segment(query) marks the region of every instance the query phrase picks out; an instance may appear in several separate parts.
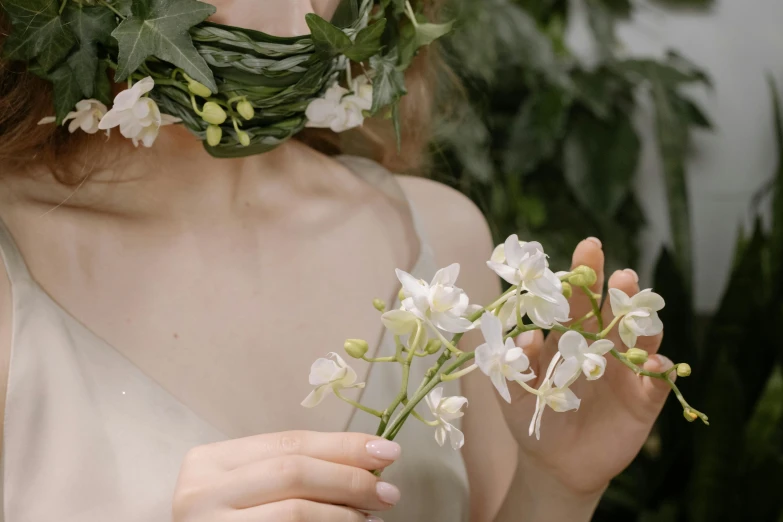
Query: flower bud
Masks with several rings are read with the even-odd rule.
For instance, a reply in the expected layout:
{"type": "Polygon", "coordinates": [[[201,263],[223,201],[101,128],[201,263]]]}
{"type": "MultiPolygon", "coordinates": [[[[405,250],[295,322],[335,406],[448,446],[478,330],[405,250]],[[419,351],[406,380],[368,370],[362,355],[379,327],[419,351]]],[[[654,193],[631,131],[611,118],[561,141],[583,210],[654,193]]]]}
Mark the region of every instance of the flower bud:
{"type": "Polygon", "coordinates": [[[567,299],[571,299],[573,292],[572,285],[567,282],[562,282],[562,292],[563,296],[567,299]]]}
{"type": "Polygon", "coordinates": [[[251,103],[246,100],[243,100],[238,103],[236,108],[238,113],[246,120],[250,120],[254,117],[255,113],[254,109],[251,103]]]}
{"type": "Polygon", "coordinates": [[[243,131],[238,131],[237,135],[239,140],[240,144],[245,147],[250,145],[250,135],[243,131]]]}
{"type": "Polygon", "coordinates": [[[398,294],[398,299],[401,303],[406,297],[403,289],[402,290],[401,288],[398,294]]]}
{"type": "Polygon", "coordinates": [[[685,363],[681,363],[677,365],[677,368],[676,372],[679,377],[686,377],[690,375],[691,373],[691,368],[689,364],[685,363]]]}
{"type": "Polygon", "coordinates": [[[584,265],[580,265],[573,271],[573,275],[570,276],[568,280],[573,286],[584,286],[589,287],[595,284],[597,280],[597,273],[591,268],[584,265]]]}
{"type": "Polygon", "coordinates": [[[188,82],[188,88],[190,92],[194,94],[203,98],[208,98],[212,93],[209,88],[197,81],[190,79],[188,82]]]}
{"type": "Polygon", "coordinates": [[[637,365],[641,365],[648,361],[648,352],[644,350],[637,348],[631,348],[625,354],[627,359],[631,362],[637,365]]]}
{"type": "Polygon", "coordinates": [[[386,308],[386,304],[385,303],[382,299],[377,298],[373,300],[373,304],[374,308],[381,312],[385,312],[386,308]]]}
{"type": "Polygon", "coordinates": [[[441,340],[435,339],[430,339],[425,347],[425,351],[429,354],[433,354],[437,353],[441,350],[442,344],[441,340]]]}
{"type": "Polygon", "coordinates": [[[203,107],[202,112],[202,119],[211,124],[215,125],[219,125],[225,122],[228,116],[221,106],[214,102],[206,102],[203,107]]]}
{"type": "Polygon", "coordinates": [[[696,420],[698,417],[698,415],[688,408],[685,408],[683,412],[684,417],[688,422],[692,422],[696,420]]]}
{"type": "Polygon", "coordinates": [[[209,145],[214,147],[218,145],[221,141],[223,132],[221,127],[217,125],[209,125],[206,132],[207,142],[209,145]]]}
{"type": "Polygon", "coordinates": [[[344,349],[348,355],[354,358],[360,359],[368,352],[369,348],[367,341],[359,339],[347,339],[344,344],[344,349]]]}

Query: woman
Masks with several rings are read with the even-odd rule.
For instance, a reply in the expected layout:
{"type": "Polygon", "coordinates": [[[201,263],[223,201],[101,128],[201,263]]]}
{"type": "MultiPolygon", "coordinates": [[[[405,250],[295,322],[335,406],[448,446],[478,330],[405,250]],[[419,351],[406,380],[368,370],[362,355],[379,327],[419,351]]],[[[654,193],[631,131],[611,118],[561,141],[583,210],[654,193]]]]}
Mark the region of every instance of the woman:
{"type": "MultiPolygon", "coordinates": [[[[394,267],[428,280],[436,267],[459,261],[462,267],[460,283],[475,302],[489,303],[501,288],[485,265],[493,246],[485,220],[468,199],[453,190],[422,178],[394,177],[377,163],[353,157],[331,157],[295,139],[267,154],[222,161],[206,155],[200,143],[177,125],[163,128],[153,149],[134,150],[100,138],[53,148],[64,133],[35,125],[50,110],[45,84],[5,67],[1,73],[0,155],[5,163],[0,181],[0,246],[7,275],[0,276],[0,362],[0,412],[4,408],[3,478],[4,514],[6,522],[71,521],[281,522],[286,521],[348,522],[392,521],[588,521],[606,485],[637,454],[667,396],[667,386],[610,364],[605,379],[574,390],[586,401],[579,412],[548,416],[541,442],[527,435],[534,400],[520,390],[510,405],[501,406],[489,381],[476,373],[465,377],[461,392],[471,401],[462,426],[468,442],[461,453],[436,447],[426,426],[408,423],[395,444],[367,435],[374,427],[345,403],[331,400],[312,412],[298,406],[309,390],[304,374],[312,361],[350,337],[379,338],[378,313],[367,304],[376,296],[393,297],[398,290],[394,267]],[[74,173],[68,185],[42,158],[54,155],[56,169],[74,173]],[[387,467],[380,480],[368,471],[387,467]]],[[[282,35],[306,34],[305,14],[313,11],[329,19],[340,0],[215,0],[218,21],[282,35]]],[[[398,378],[379,365],[357,367],[368,384],[361,401],[374,404],[393,397],[398,378]]],[[[599,275],[596,291],[604,284],[601,242],[591,237],[576,246],[573,265],[591,265],[599,275]]],[[[539,376],[555,350],[556,338],[539,336],[524,348],[539,376]]],[[[427,112],[410,101],[422,121],[406,120],[406,159],[414,161],[423,144],[410,136],[426,126],[427,112]]],[[[634,271],[613,273],[608,284],[631,294],[640,291],[634,271]]],[[[572,318],[584,315],[591,305],[577,295],[571,299],[572,318]]],[[[417,64],[408,86],[422,85],[427,63],[417,64]]],[[[645,366],[656,372],[672,365],[665,357],[652,357],[645,366]]],[[[461,349],[470,350],[480,341],[472,333],[463,338],[461,349]]],[[[642,346],[654,353],[662,339],[647,338],[642,346]]],[[[410,97],[427,97],[423,89],[413,88],[410,97]]],[[[383,142],[381,149],[392,152],[396,144],[383,142]]],[[[390,349],[384,337],[378,350],[390,349]]]]}

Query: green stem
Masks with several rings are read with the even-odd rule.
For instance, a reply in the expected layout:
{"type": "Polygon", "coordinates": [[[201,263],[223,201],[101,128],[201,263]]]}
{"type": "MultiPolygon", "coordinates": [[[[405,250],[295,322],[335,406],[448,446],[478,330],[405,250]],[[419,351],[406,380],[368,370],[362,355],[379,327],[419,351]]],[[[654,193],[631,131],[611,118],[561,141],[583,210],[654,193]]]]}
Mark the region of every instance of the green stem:
{"type": "Polygon", "coordinates": [[[381,357],[373,358],[369,358],[363,355],[362,359],[368,362],[373,363],[393,362],[397,362],[398,360],[396,356],[381,357]]]}
{"type": "MultiPolygon", "coordinates": [[[[438,426],[440,422],[436,421],[429,421],[425,419],[413,409],[411,412],[412,416],[418,420],[429,426],[434,427],[438,426]]],[[[404,401],[403,400],[403,404],[407,406],[408,400],[404,401]]]]}
{"type": "Polygon", "coordinates": [[[601,315],[600,308],[599,303],[598,303],[594,293],[586,286],[579,286],[582,290],[588,297],[591,303],[592,311],[598,322],[599,330],[603,330],[604,327],[602,313],[601,315]]]}
{"type": "Polygon", "coordinates": [[[599,334],[599,339],[603,339],[607,336],[620,320],[623,316],[621,315],[616,317],[615,317],[606,328],[602,330],[599,334]]]}
{"type": "Polygon", "coordinates": [[[442,335],[437,327],[428,319],[426,319],[427,323],[435,332],[445,347],[455,355],[459,355],[463,352],[457,348],[452,342],[448,340],[442,335]]]}
{"type": "Polygon", "coordinates": [[[382,417],[382,413],[378,411],[368,407],[364,406],[359,403],[348,398],[339,393],[338,389],[334,387],[333,391],[338,398],[351,405],[357,408],[370,414],[378,417],[382,417]]]}
{"type": "Polygon", "coordinates": [[[409,0],[406,0],[405,4],[405,8],[406,14],[411,21],[414,26],[418,28],[418,21],[417,23],[415,12],[414,12],[409,0]]]}
{"type": "Polygon", "coordinates": [[[62,15],[63,12],[68,2],[68,0],[63,0],[60,6],[58,14],[62,15]]]}
{"type": "Polygon", "coordinates": [[[109,2],[103,1],[99,3],[105,7],[106,7],[115,13],[120,19],[124,20],[125,16],[112,6],[109,2]]]}
{"type": "Polygon", "coordinates": [[[586,314],[586,315],[570,324],[570,327],[573,328],[581,326],[585,321],[595,316],[595,312],[591,311],[586,314]]]}
{"type": "Polygon", "coordinates": [[[575,331],[587,339],[594,340],[598,340],[603,338],[598,334],[587,332],[577,329],[561,326],[563,325],[554,325],[551,330],[557,331],[563,333],[571,331],[575,331]]]}
{"type": "Polygon", "coordinates": [[[458,379],[470,373],[478,368],[477,364],[473,364],[473,365],[451,374],[441,374],[441,382],[446,382],[458,379]]]}

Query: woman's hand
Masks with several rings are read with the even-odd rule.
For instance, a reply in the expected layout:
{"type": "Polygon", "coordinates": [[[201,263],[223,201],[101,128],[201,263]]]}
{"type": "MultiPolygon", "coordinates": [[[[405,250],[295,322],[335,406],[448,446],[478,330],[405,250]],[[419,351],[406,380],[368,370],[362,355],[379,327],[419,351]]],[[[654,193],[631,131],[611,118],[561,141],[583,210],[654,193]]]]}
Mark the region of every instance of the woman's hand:
{"type": "MultiPolygon", "coordinates": [[[[633,459],[643,445],[668,395],[669,387],[665,382],[647,377],[639,377],[607,353],[607,368],[604,376],[594,382],[580,378],[571,388],[582,401],[579,411],[558,413],[547,408],[543,416],[540,441],[528,435],[529,424],[535,407],[536,397],[517,386],[510,386],[512,393],[511,405],[501,401],[507,422],[520,446],[520,466],[526,466],[521,471],[542,483],[551,482],[549,486],[584,497],[600,495],[613,477],[620,473],[633,459]]],[[[521,336],[516,342],[524,348],[538,379],[527,383],[537,388],[557,347],[560,334],[552,332],[544,342],[542,331],[537,331],[532,339],[521,336]]],[[[573,266],[588,265],[596,271],[598,280],[592,289],[597,293],[602,291],[604,280],[604,257],[599,240],[589,238],[578,245],[573,256],[573,266]]],[[[630,296],[639,291],[638,277],[632,270],[616,271],[609,280],[609,286],[620,289],[630,296]]],[[[574,288],[571,300],[571,318],[579,319],[592,310],[589,300],[580,289],[574,288]]],[[[644,368],[651,371],[662,371],[673,364],[663,356],[651,355],[644,368]]],[[[660,346],[662,334],[654,337],[639,337],[638,346],[654,354],[660,346]]],[[[626,350],[615,328],[609,338],[621,352],[626,350]]],[[[602,310],[605,326],[613,316],[607,299],[602,310]]],[[[584,322],[585,331],[598,332],[597,320],[593,319],[584,322]]]]}
{"type": "Polygon", "coordinates": [[[366,515],[365,511],[382,511],[391,508],[400,498],[399,490],[393,485],[380,481],[369,470],[382,469],[393,463],[400,455],[400,446],[395,443],[360,433],[324,433],[300,431],[268,434],[221,442],[194,448],[187,455],[180,472],[173,503],[173,522],[380,522],[379,518],[366,515]]]}

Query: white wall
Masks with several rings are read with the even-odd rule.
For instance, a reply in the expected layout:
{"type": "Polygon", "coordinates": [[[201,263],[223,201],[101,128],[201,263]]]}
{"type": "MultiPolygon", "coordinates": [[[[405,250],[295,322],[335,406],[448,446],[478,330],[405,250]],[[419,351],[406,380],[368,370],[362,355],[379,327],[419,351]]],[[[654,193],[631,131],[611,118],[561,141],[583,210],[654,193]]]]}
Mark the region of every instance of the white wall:
{"type": "MultiPolygon", "coordinates": [[[[740,224],[749,222],[752,196],[773,173],[777,162],[770,97],[765,74],[772,71],[783,90],[783,0],[718,0],[709,11],[665,10],[645,2],[639,4],[635,18],[618,29],[629,54],[661,57],[667,48],[676,49],[709,72],[715,85],[714,91],[700,89],[692,91],[693,98],[698,101],[710,116],[716,128],[714,133],[697,132],[694,137],[694,153],[689,163],[689,182],[693,229],[695,302],[698,309],[706,312],[714,309],[723,291],[730,266],[737,232],[740,224]]],[[[645,142],[637,189],[650,225],[643,238],[643,261],[640,272],[643,282],[650,281],[653,264],[661,244],[670,240],[663,185],[649,110],[645,103],[637,118],[645,142]]],[[[580,52],[591,55],[590,37],[580,13],[570,29],[570,41],[580,52]]],[[[581,13],[581,0],[574,0],[575,12],[581,13]]]]}

